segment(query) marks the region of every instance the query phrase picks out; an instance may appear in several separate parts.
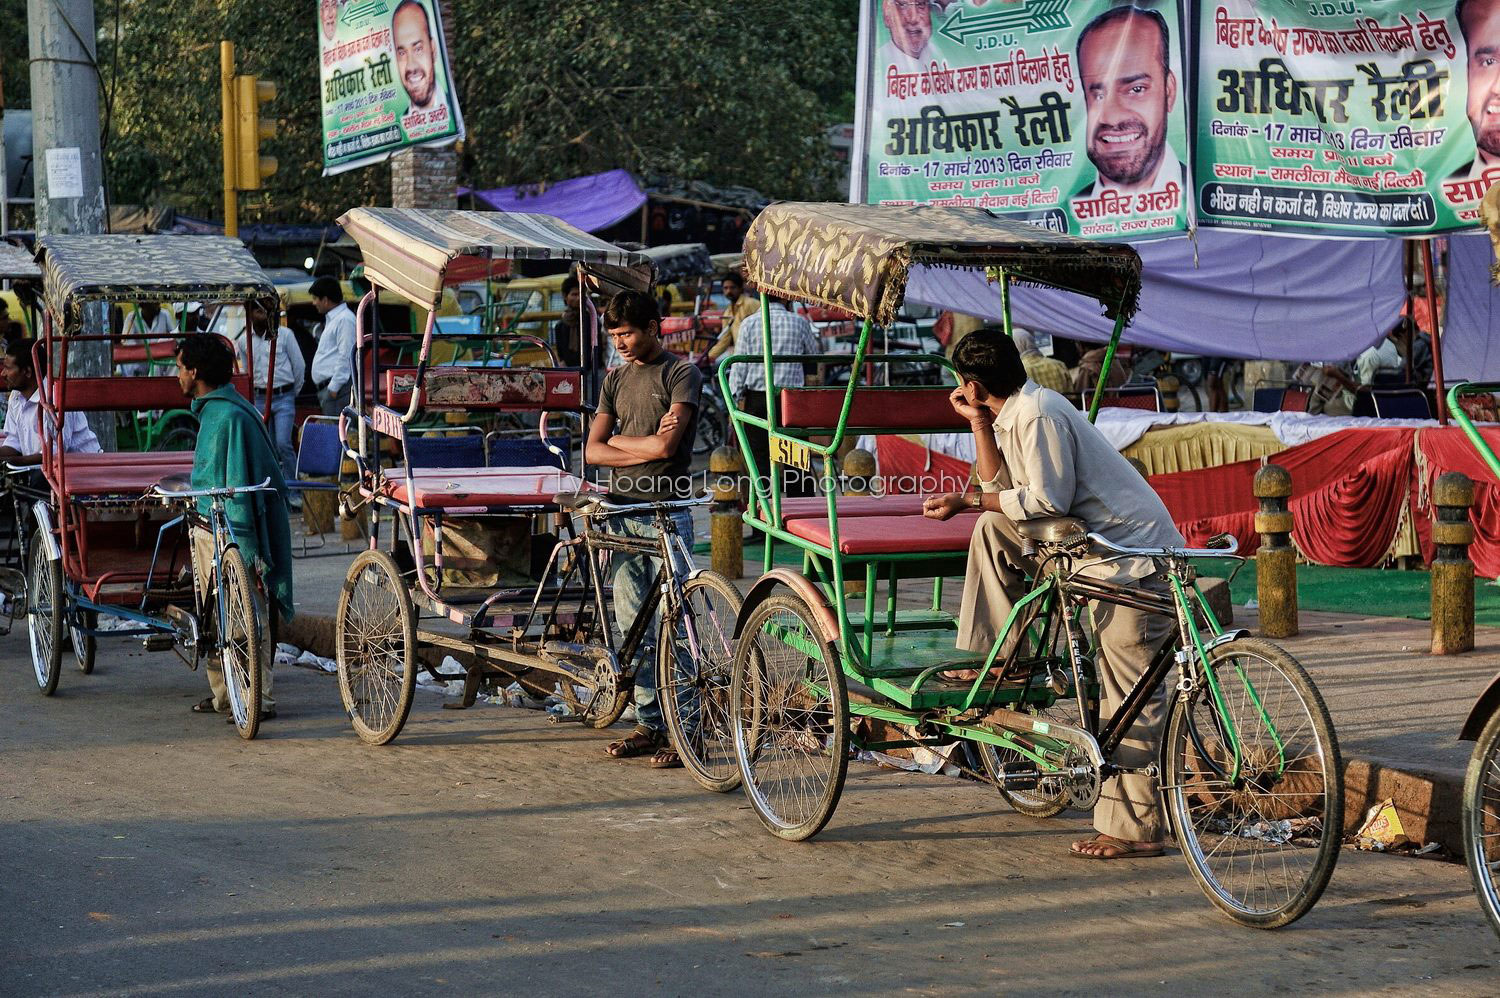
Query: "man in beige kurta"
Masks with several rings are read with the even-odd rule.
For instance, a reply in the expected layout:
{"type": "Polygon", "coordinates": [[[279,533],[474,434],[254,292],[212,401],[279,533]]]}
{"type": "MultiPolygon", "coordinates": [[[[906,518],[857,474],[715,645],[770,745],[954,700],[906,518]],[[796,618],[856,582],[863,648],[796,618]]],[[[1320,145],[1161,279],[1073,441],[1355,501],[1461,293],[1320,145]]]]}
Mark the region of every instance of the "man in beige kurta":
{"type": "MultiPolygon", "coordinates": [[[[1000,635],[1012,605],[1028,591],[1032,564],[1024,552],[1014,521],[1063,516],[1082,518],[1088,529],[1123,547],[1183,546],[1184,542],[1163,503],[1150,486],[1079,410],[1062,396],[1029,380],[1014,341],[997,330],[982,330],[968,336],[952,358],[962,384],[952,394],[953,407],[974,427],[980,495],[942,495],[927,499],[926,514],[943,520],[964,508],[983,508],[972,538],[959,620],[958,648],[986,655],[1000,635]]],[[[1100,836],[1073,844],[1074,854],[1102,860],[1159,853],[1163,844],[1159,796],[1153,779],[1143,774],[1126,774],[1107,780],[1093,819],[1100,836]]],[[[1114,713],[1175,627],[1172,618],[1101,602],[1094,611],[1102,655],[1098,665],[1106,718],[1114,713]]],[[[1117,765],[1142,769],[1154,763],[1167,703],[1164,688],[1156,691],[1112,758],[1117,765]]],[[[1089,577],[1157,592],[1168,588],[1150,557],[1088,563],[1079,570],[1089,577]]]]}

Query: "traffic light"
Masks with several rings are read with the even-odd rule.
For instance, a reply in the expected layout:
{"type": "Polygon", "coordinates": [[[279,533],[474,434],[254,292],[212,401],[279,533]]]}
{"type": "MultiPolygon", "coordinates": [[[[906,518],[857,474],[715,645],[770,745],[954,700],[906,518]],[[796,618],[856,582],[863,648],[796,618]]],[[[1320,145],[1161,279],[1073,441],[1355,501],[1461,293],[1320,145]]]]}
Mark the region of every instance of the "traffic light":
{"type": "Polygon", "coordinates": [[[278,165],[275,157],[260,155],[260,141],[276,137],[276,121],[261,118],[260,105],[275,99],[277,92],[276,84],[248,75],[239,75],[234,78],[236,114],[235,142],[236,146],[236,187],[240,190],[259,190],[263,180],[276,172],[278,165]]]}

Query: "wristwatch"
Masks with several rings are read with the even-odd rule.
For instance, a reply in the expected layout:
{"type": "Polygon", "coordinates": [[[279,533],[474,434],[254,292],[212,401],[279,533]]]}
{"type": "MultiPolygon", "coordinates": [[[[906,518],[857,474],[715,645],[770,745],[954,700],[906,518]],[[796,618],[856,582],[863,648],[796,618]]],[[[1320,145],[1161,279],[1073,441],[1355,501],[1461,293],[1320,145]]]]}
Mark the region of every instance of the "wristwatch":
{"type": "Polygon", "coordinates": [[[975,493],[970,497],[966,497],[966,504],[969,508],[979,510],[983,508],[982,498],[984,493],[975,493]]]}

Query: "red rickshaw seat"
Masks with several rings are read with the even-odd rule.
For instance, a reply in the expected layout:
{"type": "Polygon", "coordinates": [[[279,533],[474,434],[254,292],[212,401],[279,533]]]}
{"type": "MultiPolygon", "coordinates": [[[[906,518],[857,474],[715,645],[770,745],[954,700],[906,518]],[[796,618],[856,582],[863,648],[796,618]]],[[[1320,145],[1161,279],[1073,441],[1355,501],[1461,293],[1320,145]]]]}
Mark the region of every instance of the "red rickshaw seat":
{"type": "MultiPolygon", "coordinates": [[[[958,515],[944,522],[919,515],[891,516],[856,516],[839,520],[839,552],[845,555],[879,555],[921,553],[944,554],[967,552],[978,511],[958,515]]],[[[825,518],[795,519],[787,523],[786,530],[793,535],[826,547],[830,546],[829,521],[825,518]]]]}
{"type": "Polygon", "coordinates": [[[449,468],[423,468],[412,472],[412,490],[408,490],[403,469],[393,468],[383,469],[385,493],[391,498],[402,503],[412,502],[419,507],[433,509],[480,506],[526,506],[551,505],[557,493],[582,491],[588,487],[580,478],[557,469],[539,466],[501,469],[449,468]]]}
{"type": "MultiPolygon", "coordinates": [[[[877,429],[946,430],[968,430],[971,424],[955,412],[949,399],[951,388],[907,388],[882,386],[855,389],[846,426],[877,429]]],[[[782,427],[831,428],[836,427],[845,396],[844,388],[783,388],[780,393],[780,417],[782,427]]]]}
{"type": "MultiPolygon", "coordinates": [[[[194,454],[190,452],[161,452],[157,453],[71,453],[65,456],[64,482],[67,497],[78,497],[117,494],[144,493],[167,475],[192,472],[194,454]]],[[[52,487],[57,488],[58,482],[54,479],[52,487]]]]}
{"type": "MultiPolygon", "coordinates": [[[[920,515],[925,497],[920,495],[890,495],[886,496],[845,496],[836,498],[836,509],[841,522],[846,517],[887,517],[920,515]]],[[[826,518],[827,510],[826,499],[822,497],[783,498],[781,508],[785,521],[826,518]]]]}

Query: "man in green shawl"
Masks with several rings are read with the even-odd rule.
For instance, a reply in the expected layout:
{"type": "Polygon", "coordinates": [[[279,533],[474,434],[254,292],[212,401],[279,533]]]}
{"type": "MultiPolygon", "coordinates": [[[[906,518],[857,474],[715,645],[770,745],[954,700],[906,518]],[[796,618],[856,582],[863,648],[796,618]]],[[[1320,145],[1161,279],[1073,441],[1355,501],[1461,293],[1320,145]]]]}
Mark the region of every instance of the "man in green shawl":
{"type": "MultiPolygon", "coordinates": [[[[261,416],[230,384],[235,360],[233,351],[220,336],[195,333],[180,340],[176,355],[178,380],[199,422],[191,484],[194,489],[254,486],[268,479],[276,491],[260,491],[234,497],[226,502],[226,513],[235,539],[247,564],[257,573],[281,620],[290,619],[293,611],[290,528],[286,487],[276,450],[261,416]]],[[[191,535],[195,581],[201,596],[212,580],[214,550],[212,533],[196,526],[191,535]]],[[[198,713],[228,713],[230,708],[220,661],[209,661],[206,666],[212,694],[192,707],[198,713]]],[[[271,691],[274,644],[268,625],[262,640],[262,721],[276,716],[271,691]]],[[[211,505],[207,498],[198,499],[199,512],[207,516],[211,505]]],[[[265,620],[265,604],[260,592],[256,600],[265,620]]]]}

